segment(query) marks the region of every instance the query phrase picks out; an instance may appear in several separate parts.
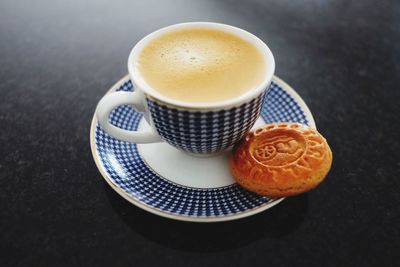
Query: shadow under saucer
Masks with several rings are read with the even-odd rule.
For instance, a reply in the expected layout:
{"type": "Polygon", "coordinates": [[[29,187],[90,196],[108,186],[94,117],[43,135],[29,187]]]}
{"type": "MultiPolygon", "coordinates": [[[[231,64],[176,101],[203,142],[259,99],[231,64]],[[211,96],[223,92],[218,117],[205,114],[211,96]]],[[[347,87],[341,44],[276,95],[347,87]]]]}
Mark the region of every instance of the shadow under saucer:
{"type": "Polygon", "coordinates": [[[308,206],[308,196],[305,194],[295,197],[288,198],[278,205],[268,210],[252,216],[233,221],[213,223],[198,223],[178,221],[168,219],[154,215],[136,207],[121,197],[104,181],[105,190],[111,205],[115,211],[121,218],[132,230],[149,239],[163,246],[185,251],[211,252],[216,251],[222,251],[240,247],[246,245],[263,238],[278,238],[289,234],[296,230],[301,224],[307,212],[308,206]]]}

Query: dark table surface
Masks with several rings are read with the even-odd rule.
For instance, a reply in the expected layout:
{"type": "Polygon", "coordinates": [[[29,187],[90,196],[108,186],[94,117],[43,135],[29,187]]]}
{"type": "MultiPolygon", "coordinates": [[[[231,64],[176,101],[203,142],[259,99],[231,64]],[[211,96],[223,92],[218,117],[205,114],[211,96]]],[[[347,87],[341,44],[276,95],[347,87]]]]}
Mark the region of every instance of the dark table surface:
{"type": "Polygon", "coordinates": [[[400,93],[400,1],[328,1],[320,0],[298,1],[182,1],[7,1],[0,1],[0,266],[92,266],[143,266],[160,265],[183,266],[271,266],[278,265],[339,266],[394,266],[400,264],[400,159],[399,155],[400,93]],[[328,139],[334,154],[334,166],[324,184],[309,193],[288,199],[266,212],[238,221],[210,224],[198,224],[173,221],[152,215],[128,203],[107,186],[94,164],[89,145],[89,129],[96,103],[112,84],[127,73],[126,63],[128,54],[133,45],[145,35],[163,26],[186,21],[214,21],[239,26],[257,35],[269,45],[276,58],[276,74],[293,86],[304,99],[312,111],[318,128],[328,139]]]}

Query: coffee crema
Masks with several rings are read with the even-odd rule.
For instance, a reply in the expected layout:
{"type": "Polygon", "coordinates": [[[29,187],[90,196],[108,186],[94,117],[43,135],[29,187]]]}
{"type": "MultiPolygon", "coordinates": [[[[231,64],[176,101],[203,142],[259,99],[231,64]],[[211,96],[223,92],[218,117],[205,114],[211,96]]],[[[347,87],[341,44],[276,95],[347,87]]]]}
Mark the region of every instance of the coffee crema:
{"type": "Polygon", "coordinates": [[[137,63],[137,69],[147,84],[164,96],[180,101],[201,103],[210,102],[216,102],[233,99],[253,89],[260,84],[265,77],[267,68],[264,57],[256,46],[234,34],[210,28],[189,28],[167,33],[149,42],[143,49],[139,55],[137,63]]]}

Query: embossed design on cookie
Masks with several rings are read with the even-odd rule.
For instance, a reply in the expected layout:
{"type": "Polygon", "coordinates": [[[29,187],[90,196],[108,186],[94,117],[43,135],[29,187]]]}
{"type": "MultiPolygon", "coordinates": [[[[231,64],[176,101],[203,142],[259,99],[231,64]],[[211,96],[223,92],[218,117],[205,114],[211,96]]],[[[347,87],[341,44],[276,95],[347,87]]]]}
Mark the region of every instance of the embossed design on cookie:
{"type": "Polygon", "coordinates": [[[306,146],[305,141],[299,134],[292,134],[286,133],[278,135],[280,133],[275,132],[271,132],[264,135],[262,140],[259,140],[262,142],[255,142],[250,149],[253,155],[257,161],[267,166],[283,166],[295,161],[303,155],[306,146]]]}
{"type": "Polygon", "coordinates": [[[269,177],[276,181],[281,177],[289,176],[294,177],[299,177],[311,172],[318,165],[323,161],[326,154],[326,150],[323,137],[313,130],[306,126],[295,123],[274,123],[258,129],[246,138],[249,147],[237,155],[237,160],[241,162],[240,167],[244,172],[248,172],[249,176],[254,179],[263,179],[263,177],[269,177]],[[258,164],[252,164],[247,154],[250,154],[251,158],[258,164]]]}
{"type": "Polygon", "coordinates": [[[332,153],[324,137],[315,130],[305,125],[297,123],[272,123],[260,128],[253,132],[249,133],[243,141],[236,146],[230,159],[230,164],[232,173],[238,183],[243,187],[255,193],[272,197],[279,197],[295,195],[310,190],[316,186],[324,179],[330,168],[332,163],[332,153]]]}

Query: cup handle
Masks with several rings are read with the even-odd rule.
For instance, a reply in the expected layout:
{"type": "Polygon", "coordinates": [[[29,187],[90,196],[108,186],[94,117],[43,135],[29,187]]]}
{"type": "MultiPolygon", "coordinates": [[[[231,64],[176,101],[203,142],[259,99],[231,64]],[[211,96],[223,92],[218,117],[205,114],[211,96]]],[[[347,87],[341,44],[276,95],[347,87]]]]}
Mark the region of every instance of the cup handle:
{"type": "Polygon", "coordinates": [[[145,112],[145,108],[143,104],[142,96],[136,91],[134,92],[114,92],[110,94],[104,96],[99,102],[96,109],[96,116],[99,123],[106,132],[112,136],[120,140],[125,141],[136,143],[150,143],[161,142],[161,137],[153,129],[150,131],[130,131],[119,128],[111,124],[108,119],[111,112],[115,107],[122,105],[132,105],[135,110],[139,112],[145,112]]]}

